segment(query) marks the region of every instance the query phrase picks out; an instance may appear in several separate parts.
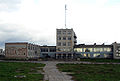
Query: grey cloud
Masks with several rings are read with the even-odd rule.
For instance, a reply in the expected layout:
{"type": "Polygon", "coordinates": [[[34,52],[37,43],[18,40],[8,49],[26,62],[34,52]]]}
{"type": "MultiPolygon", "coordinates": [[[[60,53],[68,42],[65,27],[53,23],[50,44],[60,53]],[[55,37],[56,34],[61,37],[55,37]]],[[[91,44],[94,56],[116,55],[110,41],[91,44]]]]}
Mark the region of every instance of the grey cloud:
{"type": "Polygon", "coordinates": [[[18,3],[19,4],[20,4],[22,0],[0,0],[0,12],[3,11],[8,11],[6,12],[14,11],[18,9],[19,9],[18,3]]]}
{"type": "Polygon", "coordinates": [[[26,42],[32,39],[32,38],[29,34],[28,32],[22,31],[25,29],[20,29],[22,28],[18,25],[12,24],[0,24],[0,47],[4,47],[4,43],[7,42],[26,42]]]}

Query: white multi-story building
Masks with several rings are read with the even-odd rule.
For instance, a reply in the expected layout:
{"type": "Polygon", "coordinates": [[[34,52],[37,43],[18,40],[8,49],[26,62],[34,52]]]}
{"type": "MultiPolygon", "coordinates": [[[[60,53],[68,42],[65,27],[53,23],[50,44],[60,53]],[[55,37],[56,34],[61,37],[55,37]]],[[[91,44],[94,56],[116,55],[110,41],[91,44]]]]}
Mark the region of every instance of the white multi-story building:
{"type": "Polygon", "coordinates": [[[76,38],[77,38],[74,31],[72,30],[74,29],[57,29],[56,32],[56,58],[73,58],[74,54],[73,56],[73,48],[76,43],[77,43],[76,38]]]}

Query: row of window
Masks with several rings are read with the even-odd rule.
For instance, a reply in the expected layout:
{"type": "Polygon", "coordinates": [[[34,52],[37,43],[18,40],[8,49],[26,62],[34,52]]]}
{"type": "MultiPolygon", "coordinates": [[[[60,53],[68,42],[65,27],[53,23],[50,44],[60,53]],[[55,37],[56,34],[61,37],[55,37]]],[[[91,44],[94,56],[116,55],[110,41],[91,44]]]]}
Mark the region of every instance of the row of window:
{"type": "Polygon", "coordinates": [[[51,49],[45,48],[41,48],[41,52],[48,52],[48,51],[52,52],[56,52],[56,49],[52,48],[51,49]]]}
{"type": "Polygon", "coordinates": [[[65,51],[66,52],[71,51],[73,50],[69,47],[70,48],[59,48],[56,50],[61,51],[65,51]]]}
{"type": "Polygon", "coordinates": [[[77,52],[111,52],[112,51],[111,48],[75,48],[74,51],[77,52]]]}
{"type": "Polygon", "coordinates": [[[71,42],[61,42],[63,43],[59,42],[58,42],[57,46],[71,46],[71,42]]]}
{"type": "Polygon", "coordinates": [[[60,36],[56,38],[59,40],[71,40],[71,37],[70,36],[68,37],[63,36],[65,37],[60,37],[60,36]]]}
{"type": "MultiPolygon", "coordinates": [[[[94,53],[96,54],[92,54],[94,55],[92,56],[89,54],[82,54],[84,58],[85,57],[91,57],[97,58],[101,57],[101,54],[99,53],[94,53]]],[[[111,57],[111,55],[105,54],[104,53],[102,57],[107,58],[111,57]]]]}
{"type": "Polygon", "coordinates": [[[57,31],[57,34],[71,34],[73,32],[69,31],[64,31],[66,30],[62,31],[58,30],[60,31],[57,31]]]}
{"type": "Polygon", "coordinates": [[[30,50],[37,50],[37,47],[35,46],[29,45],[28,48],[30,50]]]}

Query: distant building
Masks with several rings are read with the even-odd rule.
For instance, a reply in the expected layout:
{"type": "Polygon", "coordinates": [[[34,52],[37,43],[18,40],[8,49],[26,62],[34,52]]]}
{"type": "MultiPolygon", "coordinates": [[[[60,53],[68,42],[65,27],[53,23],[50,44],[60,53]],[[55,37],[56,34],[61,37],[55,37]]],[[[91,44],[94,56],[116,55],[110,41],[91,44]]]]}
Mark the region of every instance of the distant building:
{"type": "Polygon", "coordinates": [[[56,32],[56,53],[57,51],[56,55],[56,59],[62,58],[66,59],[64,58],[73,58],[74,56],[73,52],[74,44],[75,46],[77,42],[76,37],[77,39],[75,32],[74,33],[73,29],[57,29],[56,32]]]}
{"type": "Polygon", "coordinates": [[[4,53],[3,49],[0,49],[0,55],[4,55],[4,53]]]}
{"type": "MultiPolygon", "coordinates": [[[[113,44],[109,45],[105,45],[104,43],[100,45],[98,45],[95,43],[92,45],[78,44],[77,46],[76,42],[77,43],[76,37],[77,39],[75,32],[74,33],[73,29],[56,29],[56,46],[48,46],[46,45],[42,46],[33,44],[26,42],[19,42],[9,43],[5,43],[5,57],[11,59],[31,59],[46,58],[61,59],[65,60],[63,59],[68,59],[85,58],[105,58],[120,59],[120,43],[118,43],[114,42],[113,44]]],[[[4,54],[4,52],[1,48],[0,51],[0,55],[4,54]]]]}
{"type": "Polygon", "coordinates": [[[43,58],[55,58],[56,52],[56,46],[49,46],[45,45],[47,46],[43,45],[45,46],[40,46],[40,53],[41,51],[40,57],[43,58]]]}
{"type": "Polygon", "coordinates": [[[81,44],[74,46],[74,51],[77,59],[78,58],[113,58],[113,46],[111,45],[107,45],[101,44],[103,45],[95,45],[97,44],[90,45],[81,44]]]}
{"type": "Polygon", "coordinates": [[[40,50],[39,52],[40,48],[38,45],[31,44],[26,42],[18,42],[20,43],[17,42],[15,43],[5,43],[5,57],[11,59],[34,59],[39,58],[40,54],[40,50]]]}
{"type": "Polygon", "coordinates": [[[111,45],[113,45],[113,59],[120,59],[120,43],[115,42],[111,45]]]}

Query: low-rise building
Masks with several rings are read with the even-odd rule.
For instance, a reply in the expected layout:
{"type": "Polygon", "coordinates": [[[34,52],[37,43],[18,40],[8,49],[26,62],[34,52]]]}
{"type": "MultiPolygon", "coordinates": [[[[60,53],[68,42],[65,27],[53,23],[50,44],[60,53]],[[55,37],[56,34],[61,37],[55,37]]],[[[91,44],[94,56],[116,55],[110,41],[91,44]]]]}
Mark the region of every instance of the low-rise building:
{"type": "Polygon", "coordinates": [[[40,46],[40,50],[41,52],[40,57],[43,58],[55,58],[56,52],[56,46],[51,46],[43,45],[45,46],[40,46]]]}
{"type": "Polygon", "coordinates": [[[40,54],[39,50],[40,50],[39,46],[37,45],[32,44],[27,42],[17,42],[15,43],[5,43],[5,57],[11,59],[34,59],[39,58],[40,54]]]}
{"type": "Polygon", "coordinates": [[[113,59],[120,59],[120,43],[115,42],[111,45],[113,45],[113,59]]]}
{"type": "Polygon", "coordinates": [[[4,55],[4,53],[3,49],[0,49],[0,55],[4,55]]]}
{"type": "Polygon", "coordinates": [[[100,45],[96,45],[96,43],[93,45],[87,45],[83,44],[75,45],[74,47],[74,51],[77,59],[78,57],[81,58],[113,58],[113,45],[103,45],[105,44],[100,45]]]}

